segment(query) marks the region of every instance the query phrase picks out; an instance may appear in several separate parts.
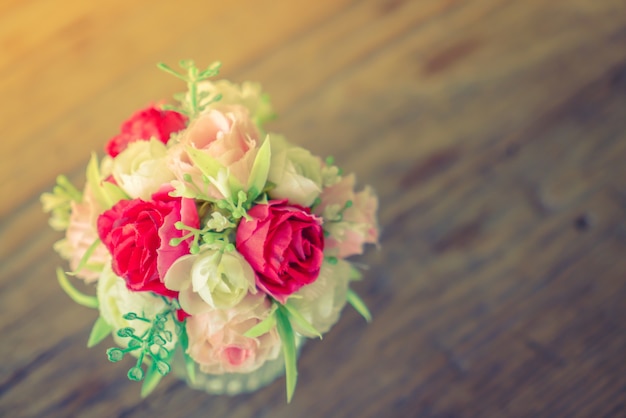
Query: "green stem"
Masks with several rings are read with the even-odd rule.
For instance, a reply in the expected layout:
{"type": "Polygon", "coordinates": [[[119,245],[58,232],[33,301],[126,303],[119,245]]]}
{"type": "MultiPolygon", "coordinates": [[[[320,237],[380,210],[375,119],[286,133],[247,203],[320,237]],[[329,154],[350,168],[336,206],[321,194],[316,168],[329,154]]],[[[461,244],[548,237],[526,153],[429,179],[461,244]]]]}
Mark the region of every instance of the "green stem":
{"type": "Polygon", "coordinates": [[[140,320],[144,322],[148,322],[148,323],[152,322],[152,321],[146,318],[138,316],[137,315],[134,319],[140,320]]]}
{"type": "Polygon", "coordinates": [[[136,365],[136,367],[141,367],[142,363],[143,365],[143,360],[145,356],[146,352],[145,349],[144,351],[143,349],[139,355],[136,365]]]}
{"type": "Polygon", "coordinates": [[[188,82],[188,89],[190,93],[190,100],[192,109],[191,110],[191,119],[194,119],[197,115],[198,110],[197,107],[197,87],[195,81],[195,80],[188,82]]]}

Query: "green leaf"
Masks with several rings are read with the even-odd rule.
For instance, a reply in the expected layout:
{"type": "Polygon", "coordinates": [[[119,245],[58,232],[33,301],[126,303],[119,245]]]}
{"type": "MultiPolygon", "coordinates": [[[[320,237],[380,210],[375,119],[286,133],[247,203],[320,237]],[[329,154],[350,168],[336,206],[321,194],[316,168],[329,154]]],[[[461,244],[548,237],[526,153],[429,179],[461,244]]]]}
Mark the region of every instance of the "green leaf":
{"type": "Polygon", "coordinates": [[[351,264],[350,267],[350,275],[349,279],[352,281],[356,281],[362,279],[362,274],[355,266],[351,264]]]}
{"type": "Polygon", "coordinates": [[[220,70],[221,66],[221,62],[217,61],[215,61],[208,66],[207,69],[200,72],[199,77],[200,79],[204,79],[210,77],[212,77],[218,74],[220,70]]]}
{"type": "Polygon", "coordinates": [[[120,200],[124,199],[128,199],[128,195],[120,188],[118,186],[103,180],[100,173],[98,160],[96,154],[93,152],[87,167],[86,175],[87,181],[90,186],[96,200],[105,210],[109,209],[120,200]]]}
{"type": "Polygon", "coordinates": [[[71,200],[79,202],[82,201],[82,194],[71,182],[65,175],[59,175],[56,180],[58,185],[62,188],[65,193],[71,200]]]}
{"type": "Polygon", "coordinates": [[[194,360],[187,354],[188,344],[188,336],[185,327],[181,327],[181,333],[179,336],[180,348],[185,361],[185,366],[187,375],[191,383],[195,383],[196,379],[195,374],[195,368],[196,366],[194,360]]]}
{"type": "Polygon", "coordinates": [[[187,81],[186,77],[180,74],[174,70],[164,63],[161,62],[157,64],[157,67],[163,71],[171,75],[184,81],[187,81]]]}
{"type": "Polygon", "coordinates": [[[352,289],[348,289],[347,296],[347,300],[358,313],[369,323],[372,319],[371,313],[364,302],[352,289]]]}
{"type": "Polygon", "coordinates": [[[278,332],[282,343],[283,353],[285,364],[287,402],[290,403],[294,393],[297,381],[297,363],[295,339],[295,335],[289,321],[287,311],[280,306],[276,312],[277,326],[278,332]]]}
{"type": "Polygon", "coordinates": [[[141,389],[141,398],[145,398],[151,393],[152,393],[162,379],[163,375],[159,373],[155,362],[153,362],[148,368],[146,373],[144,379],[141,389]]]}
{"type": "Polygon", "coordinates": [[[104,193],[107,197],[108,201],[111,202],[111,206],[120,201],[120,200],[124,200],[129,199],[129,196],[118,186],[114,184],[107,181],[103,181],[101,185],[104,193]]]}
{"type": "Polygon", "coordinates": [[[308,333],[315,335],[321,339],[323,338],[320,332],[314,328],[310,322],[305,319],[302,315],[296,308],[291,305],[287,303],[287,304],[283,305],[288,312],[291,319],[295,320],[298,325],[304,330],[308,333]]]}
{"type": "Polygon", "coordinates": [[[244,333],[244,336],[251,338],[255,338],[260,336],[270,331],[276,324],[276,316],[272,311],[267,317],[244,333]]]}
{"type": "MultiPolygon", "coordinates": [[[[241,182],[233,175],[232,175],[227,171],[226,173],[228,177],[228,185],[231,191],[231,195],[234,196],[238,195],[239,191],[243,191],[243,186],[241,182]]],[[[246,199],[244,199],[245,203],[246,199]]]]}
{"type": "Polygon", "coordinates": [[[86,176],[87,182],[90,186],[95,198],[101,207],[102,206],[105,210],[108,209],[112,206],[108,200],[106,195],[104,191],[101,186],[101,178],[99,170],[99,165],[97,157],[93,152],[91,158],[87,166],[86,176]]]}
{"type": "Polygon", "coordinates": [[[269,173],[271,154],[271,150],[269,136],[267,136],[259,149],[253,164],[248,181],[247,188],[249,192],[249,201],[252,203],[264,188],[269,173]]]}
{"type": "Polygon", "coordinates": [[[104,339],[112,332],[113,328],[102,317],[98,317],[92,329],[87,343],[87,347],[91,348],[98,344],[104,339]]]}
{"type": "Polygon", "coordinates": [[[75,270],[67,274],[71,276],[74,276],[85,267],[89,259],[101,241],[100,239],[96,239],[88,248],[83,255],[80,260],[78,265],[75,270]]]}
{"type": "Polygon", "coordinates": [[[98,308],[98,301],[97,297],[93,296],[89,296],[82,293],[75,288],[73,286],[69,281],[61,268],[57,268],[56,272],[59,283],[62,289],[67,293],[69,297],[77,303],[83,306],[91,308],[98,308]]]}
{"type": "Polygon", "coordinates": [[[92,271],[102,271],[105,265],[104,263],[96,263],[90,262],[92,263],[86,263],[84,267],[86,269],[88,269],[92,271]]]}
{"type": "Polygon", "coordinates": [[[223,189],[224,186],[228,186],[231,196],[236,196],[239,191],[243,190],[243,186],[236,177],[228,174],[228,170],[217,160],[207,154],[192,147],[187,147],[186,149],[189,156],[192,161],[209,180],[228,198],[228,191],[223,189]]]}
{"type": "Polygon", "coordinates": [[[187,147],[186,150],[188,154],[194,165],[198,167],[203,174],[208,177],[216,178],[220,170],[224,170],[225,168],[221,163],[212,157],[205,153],[192,147],[187,147]]]}

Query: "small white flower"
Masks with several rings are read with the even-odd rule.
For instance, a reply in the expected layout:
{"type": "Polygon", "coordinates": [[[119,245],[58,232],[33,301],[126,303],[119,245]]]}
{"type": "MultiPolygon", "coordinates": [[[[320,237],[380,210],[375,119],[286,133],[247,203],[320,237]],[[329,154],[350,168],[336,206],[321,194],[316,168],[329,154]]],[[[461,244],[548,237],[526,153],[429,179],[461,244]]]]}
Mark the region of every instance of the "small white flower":
{"type": "Polygon", "coordinates": [[[222,232],[224,230],[228,228],[234,227],[236,225],[231,222],[219,212],[216,211],[211,213],[211,218],[206,223],[207,227],[218,232],[222,232]]]}
{"type": "Polygon", "coordinates": [[[323,219],[327,221],[339,221],[341,218],[341,213],[344,207],[338,204],[330,204],[325,207],[324,206],[323,215],[323,219]]]}
{"type": "Polygon", "coordinates": [[[323,166],[321,170],[322,182],[323,187],[331,186],[337,183],[341,180],[340,169],[336,166],[323,166]]]}

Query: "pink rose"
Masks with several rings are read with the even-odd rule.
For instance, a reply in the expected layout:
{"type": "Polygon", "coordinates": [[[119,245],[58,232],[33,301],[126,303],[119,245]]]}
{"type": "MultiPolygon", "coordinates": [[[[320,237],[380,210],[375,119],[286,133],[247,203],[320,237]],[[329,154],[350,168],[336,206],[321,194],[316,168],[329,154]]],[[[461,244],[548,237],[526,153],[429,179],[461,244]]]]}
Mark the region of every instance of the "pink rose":
{"type": "MultiPolygon", "coordinates": [[[[192,147],[205,153],[223,165],[241,184],[246,185],[258,150],[259,138],[259,133],[255,125],[249,116],[249,112],[244,106],[222,106],[218,109],[213,109],[202,114],[190,124],[188,128],[180,138],[180,143],[173,147],[170,153],[171,157],[167,163],[180,181],[184,181],[183,176],[188,173],[197,185],[203,184],[200,170],[194,166],[186,150],[187,147],[192,147]]],[[[209,196],[219,199],[226,197],[211,184],[208,191],[209,196]]]]}
{"type": "Polygon", "coordinates": [[[323,259],[324,237],[320,219],[310,213],[309,209],[298,206],[288,205],[286,200],[273,200],[265,204],[255,205],[248,213],[252,220],[242,219],[237,229],[236,240],[236,248],[252,267],[256,274],[256,283],[259,288],[281,302],[285,302],[288,296],[302,287],[315,281],[319,274],[323,259]]]}
{"type": "Polygon", "coordinates": [[[171,238],[180,238],[185,233],[175,228],[175,223],[181,221],[188,226],[199,228],[198,214],[193,200],[184,198],[172,198],[167,194],[171,189],[164,188],[152,196],[153,200],[147,201],[140,199],[122,200],[99,216],[97,224],[100,238],[113,257],[112,264],[113,272],[125,280],[128,288],[135,291],[150,291],[173,298],[177,293],[165,288],[162,279],[169,268],[177,258],[189,253],[189,239],[176,246],[170,246],[171,238]]]}
{"type": "MultiPolygon", "coordinates": [[[[82,258],[91,245],[99,238],[96,227],[97,219],[98,214],[102,211],[93,194],[88,184],[83,193],[83,198],[81,202],[71,202],[71,213],[68,227],[66,231],[66,239],[70,249],[69,253],[70,255],[69,263],[72,270],[76,270],[82,258]]],[[[108,261],[108,251],[100,242],[92,253],[86,266],[76,273],[76,276],[83,279],[87,282],[93,282],[97,280],[100,274],[99,269],[90,269],[89,264],[103,264],[108,261]]]]}
{"type": "Polygon", "coordinates": [[[315,208],[314,212],[328,221],[324,226],[329,235],[326,241],[326,249],[335,251],[338,257],[342,258],[362,253],[364,245],[368,243],[377,244],[379,232],[377,224],[376,215],[378,204],[378,200],[372,189],[367,186],[362,192],[354,193],[355,176],[351,174],[342,178],[339,182],[325,188],[320,196],[322,202],[315,208]]]}
{"type": "Polygon", "coordinates": [[[168,110],[163,110],[153,106],[137,111],[127,120],[121,126],[120,133],[111,139],[106,146],[106,151],[111,157],[115,157],[125,149],[129,143],[141,140],[148,140],[154,137],[166,144],[170,138],[171,134],[179,131],[185,128],[187,120],[185,116],[177,112],[168,110]]]}
{"type": "Polygon", "coordinates": [[[216,309],[189,317],[186,321],[186,328],[189,340],[189,347],[187,351],[191,358],[199,364],[202,371],[206,373],[216,374],[229,373],[247,373],[256,370],[268,360],[277,358],[280,351],[281,343],[275,327],[268,332],[256,338],[252,338],[244,336],[247,331],[265,318],[271,312],[271,301],[264,295],[259,293],[255,295],[249,294],[235,307],[228,309],[216,309]]]}

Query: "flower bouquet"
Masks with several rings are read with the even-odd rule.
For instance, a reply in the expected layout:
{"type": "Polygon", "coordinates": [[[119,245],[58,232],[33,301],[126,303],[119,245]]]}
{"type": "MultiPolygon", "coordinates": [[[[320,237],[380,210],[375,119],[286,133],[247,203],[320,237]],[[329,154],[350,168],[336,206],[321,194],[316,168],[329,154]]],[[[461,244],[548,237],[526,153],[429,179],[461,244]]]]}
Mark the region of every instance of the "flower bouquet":
{"type": "Polygon", "coordinates": [[[279,362],[281,374],[285,370],[288,402],[296,386],[298,345],[303,338],[320,337],[334,325],[347,301],[369,321],[370,315],[360,298],[349,288],[351,281],[361,278],[356,266],[345,258],[362,253],[364,245],[378,241],[377,198],[369,187],[355,192],[355,176],[343,174],[330,157],[324,160],[289,142],[282,136],[264,131],[263,124],[273,117],[271,104],[257,83],[234,84],[226,80],[210,81],[220,71],[218,62],[201,71],[190,61],[181,61],[181,72],[159,63],[159,68],[187,83],[187,91],[176,95],[177,106],[160,104],[138,111],[122,124],[120,132],[108,141],[105,156],[99,161],[94,153],[86,169],[86,184],[82,192],[60,175],[52,192],[41,195],[44,210],[51,213],[50,226],[66,233],[54,249],[69,262],[71,273],[56,269],[60,285],[76,303],[100,310],[87,344],[92,347],[111,334],[117,346],[106,351],[109,360],[116,363],[128,355],[134,358],[127,375],[130,380],[143,381],[141,393],[146,397],[173,367],[181,367],[191,383],[198,375],[251,374],[270,362],[279,362]],[[95,297],[75,289],[68,275],[95,285],[95,297]]]}

